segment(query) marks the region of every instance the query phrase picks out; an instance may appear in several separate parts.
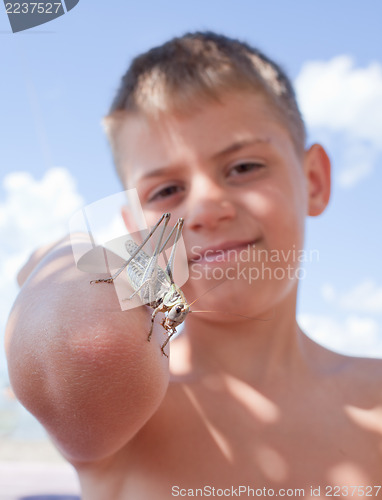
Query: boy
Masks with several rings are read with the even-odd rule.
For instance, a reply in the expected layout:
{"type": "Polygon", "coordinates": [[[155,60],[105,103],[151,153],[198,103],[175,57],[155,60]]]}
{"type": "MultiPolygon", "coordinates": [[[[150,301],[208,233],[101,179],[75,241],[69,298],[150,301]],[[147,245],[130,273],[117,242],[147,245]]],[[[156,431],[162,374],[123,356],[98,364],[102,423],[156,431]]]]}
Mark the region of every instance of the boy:
{"type": "Polygon", "coordinates": [[[206,275],[219,267],[227,279],[203,296],[203,309],[225,313],[189,314],[182,334],[171,343],[171,361],[161,354],[163,328],[157,325],[150,343],[146,340],[151,311],[143,307],[124,312],[104,313],[118,307],[113,288],[107,285],[89,285],[89,275],[76,270],[68,240],[33,257],[20,276],[24,284],[10,318],[7,333],[7,349],[12,386],[20,400],[44,425],[59,449],[78,471],[84,500],[167,499],[177,496],[283,496],[309,498],[381,496],[382,460],[381,361],[346,357],[326,350],[301,333],[295,319],[298,269],[292,249],[302,249],[305,215],[319,215],[328,203],[330,187],[330,164],[324,149],[316,144],[305,150],[305,131],[289,81],[277,65],[243,43],[210,33],[195,33],[174,40],[137,58],[124,78],[106,123],[117,169],[125,188],[136,187],[149,225],[153,225],[164,211],[185,219],[183,231],[191,277],[183,288],[186,297],[198,297],[214,284],[206,275]],[[286,257],[275,262],[265,257],[276,251],[286,257]],[[252,259],[233,261],[246,250],[252,259]],[[241,279],[258,270],[257,280],[241,279]],[[270,271],[260,275],[265,261],[270,271]],[[232,268],[239,273],[232,279],[232,268]]]}

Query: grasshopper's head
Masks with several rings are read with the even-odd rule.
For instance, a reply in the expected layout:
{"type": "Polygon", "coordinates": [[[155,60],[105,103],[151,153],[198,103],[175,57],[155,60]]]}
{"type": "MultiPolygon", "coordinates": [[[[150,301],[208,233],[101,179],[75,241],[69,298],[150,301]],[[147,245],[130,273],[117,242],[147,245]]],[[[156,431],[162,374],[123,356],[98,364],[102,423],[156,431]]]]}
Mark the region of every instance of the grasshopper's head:
{"type": "Polygon", "coordinates": [[[184,321],[186,317],[189,312],[189,304],[183,303],[178,303],[173,306],[168,313],[165,322],[166,325],[171,328],[175,328],[184,321]]]}

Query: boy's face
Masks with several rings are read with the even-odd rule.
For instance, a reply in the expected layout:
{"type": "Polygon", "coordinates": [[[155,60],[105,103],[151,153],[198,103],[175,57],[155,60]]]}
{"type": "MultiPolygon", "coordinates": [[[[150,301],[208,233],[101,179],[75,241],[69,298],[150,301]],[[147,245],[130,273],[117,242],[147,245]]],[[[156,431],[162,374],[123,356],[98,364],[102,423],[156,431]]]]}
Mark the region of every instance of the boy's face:
{"type": "Polygon", "coordinates": [[[304,220],[308,210],[308,184],[302,156],[297,154],[291,136],[262,95],[234,92],[223,97],[223,103],[204,103],[198,112],[183,116],[165,115],[156,120],[145,117],[141,114],[129,115],[122,124],[116,141],[116,152],[125,187],[137,189],[148,224],[153,225],[163,212],[171,212],[173,223],[179,216],[185,219],[183,234],[189,260],[191,279],[183,289],[191,300],[214,286],[216,280],[222,277],[225,282],[202,298],[203,306],[197,308],[221,310],[230,307],[237,313],[251,315],[269,310],[279,302],[295,294],[298,272],[296,259],[303,244],[304,220]]]}

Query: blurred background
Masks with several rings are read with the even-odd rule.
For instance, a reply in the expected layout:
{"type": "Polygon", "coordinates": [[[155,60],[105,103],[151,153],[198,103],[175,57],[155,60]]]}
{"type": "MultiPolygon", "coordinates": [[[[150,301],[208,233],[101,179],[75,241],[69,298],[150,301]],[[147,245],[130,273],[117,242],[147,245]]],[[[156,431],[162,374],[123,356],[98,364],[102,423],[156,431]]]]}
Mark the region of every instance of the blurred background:
{"type": "MultiPolygon", "coordinates": [[[[312,249],[314,258],[305,263],[306,278],[302,280],[298,310],[300,323],[310,336],[327,347],[351,355],[382,357],[382,272],[381,268],[382,162],[382,4],[373,0],[358,1],[252,0],[139,1],[119,0],[99,2],[80,0],[77,6],[58,19],[27,31],[12,34],[4,6],[0,5],[0,110],[0,332],[3,337],[7,317],[18,290],[15,278],[18,270],[33,249],[67,233],[70,217],[77,208],[121,191],[101,124],[128,63],[135,55],[186,31],[213,30],[247,41],[266,53],[285,69],[293,81],[309,131],[309,143],[320,142],[326,147],[333,162],[333,194],[329,208],[322,216],[307,221],[307,256],[312,249]]],[[[16,402],[9,386],[5,357],[1,347],[0,360],[0,461],[60,460],[33,417],[16,402]]]]}

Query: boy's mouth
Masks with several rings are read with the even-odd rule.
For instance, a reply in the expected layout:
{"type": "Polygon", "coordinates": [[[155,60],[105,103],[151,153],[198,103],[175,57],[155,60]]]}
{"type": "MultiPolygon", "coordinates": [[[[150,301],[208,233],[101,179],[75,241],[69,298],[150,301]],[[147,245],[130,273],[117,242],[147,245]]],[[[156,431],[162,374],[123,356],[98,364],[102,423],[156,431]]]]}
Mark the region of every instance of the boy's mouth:
{"type": "Polygon", "coordinates": [[[248,260],[248,256],[244,258],[244,253],[248,253],[258,243],[259,239],[249,241],[228,241],[215,245],[207,247],[194,246],[188,260],[190,265],[195,264],[217,264],[227,262],[239,262],[243,258],[248,260]]]}

